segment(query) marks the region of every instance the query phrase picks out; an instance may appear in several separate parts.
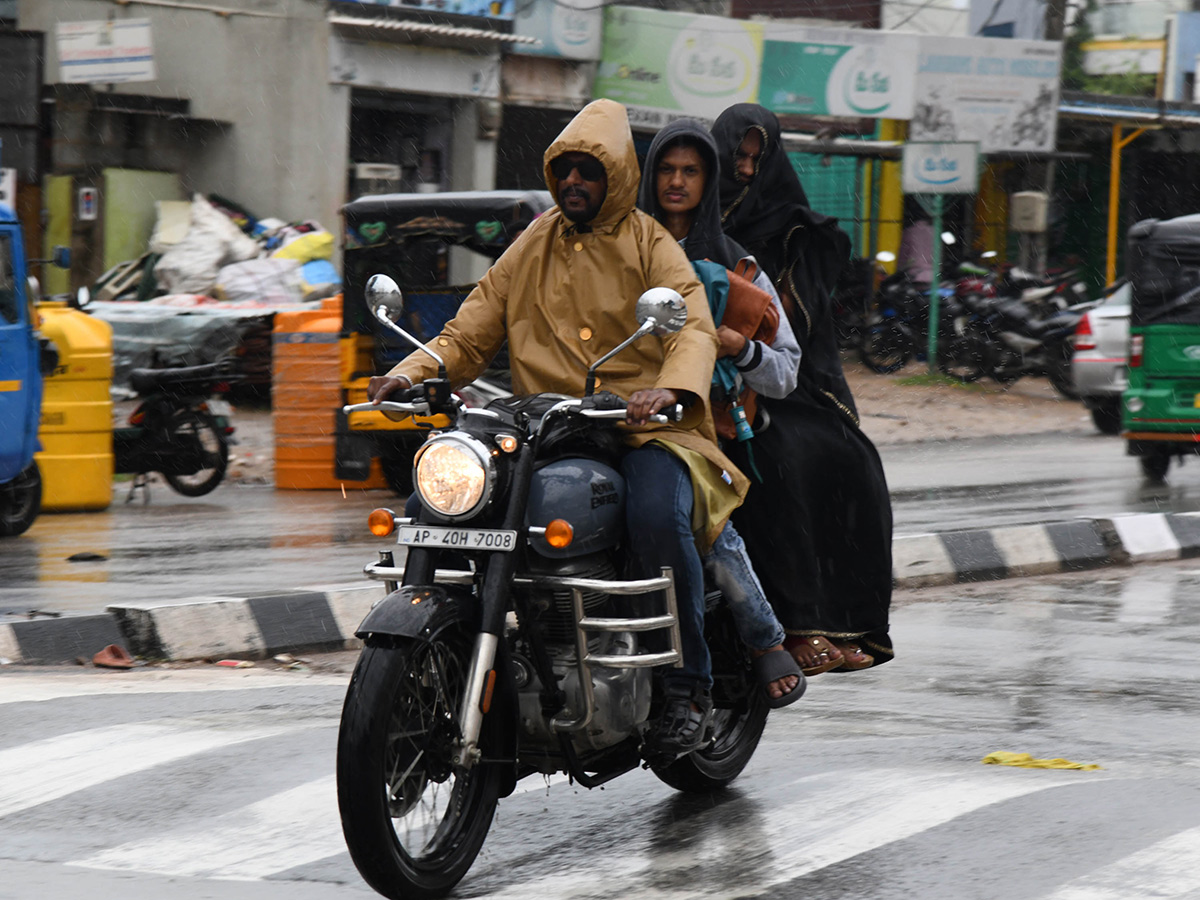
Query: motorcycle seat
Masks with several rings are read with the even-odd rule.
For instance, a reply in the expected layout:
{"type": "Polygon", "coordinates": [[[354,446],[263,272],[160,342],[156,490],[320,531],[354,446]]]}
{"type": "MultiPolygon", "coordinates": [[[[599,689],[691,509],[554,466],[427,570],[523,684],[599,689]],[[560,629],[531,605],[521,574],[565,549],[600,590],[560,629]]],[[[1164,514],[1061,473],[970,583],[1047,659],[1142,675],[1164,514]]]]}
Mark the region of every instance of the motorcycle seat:
{"type": "Polygon", "coordinates": [[[234,380],[235,376],[227,363],[212,363],[197,366],[159,369],[140,368],[132,370],[130,374],[130,384],[133,390],[139,394],[144,394],[162,391],[193,389],[207,391],[208,386],[219,380],[234,380]]]}

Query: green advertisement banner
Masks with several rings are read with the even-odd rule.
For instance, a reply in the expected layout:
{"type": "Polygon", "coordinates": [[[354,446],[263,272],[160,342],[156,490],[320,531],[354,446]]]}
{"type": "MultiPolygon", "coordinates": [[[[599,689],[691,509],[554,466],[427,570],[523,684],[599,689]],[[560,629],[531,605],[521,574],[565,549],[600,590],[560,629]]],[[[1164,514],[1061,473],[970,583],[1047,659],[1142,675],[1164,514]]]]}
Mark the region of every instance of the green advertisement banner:
{"type": "Polygon", "coordinates": [[[601,56],[593,95],[613,99],[628,106],[633,126],[658,127],[675,117],[686,115],[711,120],[733,103],[757,101],[762,41],[762,24],[710,16],[690,16],[635,7],[614,6],[606,8],[601,56]]]}

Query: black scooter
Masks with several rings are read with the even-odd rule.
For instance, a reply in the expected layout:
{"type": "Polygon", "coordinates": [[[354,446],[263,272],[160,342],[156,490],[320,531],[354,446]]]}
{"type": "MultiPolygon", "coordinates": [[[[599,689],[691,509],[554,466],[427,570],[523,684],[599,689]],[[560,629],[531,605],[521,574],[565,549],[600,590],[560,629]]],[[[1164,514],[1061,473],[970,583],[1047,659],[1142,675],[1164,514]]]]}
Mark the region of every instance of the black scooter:
{"type": "Polygon", "coordinates": [[[241,380],[229,360],[216,363],[184,368],[134,369],[130,377],[131,387],[142,399],[129,418],[126,426],[114,429],[113,438],[114,467],[116,473],[135,475],[126,502],[130,502],[139,488],[143,488],[145,501],[149,501],[148,472],[159,472],[177,493],[191,497],[203,496],[215,489],[223,479],[228,463],[230,438],[235,429],[230,423],[230,407],[224,400],[211,399],[213,394],[227,390],[230,383],[241,380]]]}

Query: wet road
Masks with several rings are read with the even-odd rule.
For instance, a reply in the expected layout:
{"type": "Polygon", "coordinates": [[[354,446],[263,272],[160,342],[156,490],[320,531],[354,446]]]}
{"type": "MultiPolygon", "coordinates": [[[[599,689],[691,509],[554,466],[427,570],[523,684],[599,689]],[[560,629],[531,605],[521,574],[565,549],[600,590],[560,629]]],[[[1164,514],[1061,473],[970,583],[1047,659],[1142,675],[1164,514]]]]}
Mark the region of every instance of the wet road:
{"type": "MultiPolygon", "coordinates": [[[[483,852],[455,896],[579,900],[756,897],[790,900],[1128,900],[1132,897],[1196,898],[1200,855],[1200,775],[1194,749],[1200,741],[1200,670],[1193,651],[1200,634],[1200,571],[1193,560],[1108,573],[1009,581],[901,594],[892,616],[898,659],[877,671],[815,678],[801,703],[772,715],[760,752],[731,790],[710,798],[678,795],[641,770],[591,792],[555,780],[521,782],[522,792],[502,802],[483,852]],[[1097,771],[1053,771],[981,765],[982,757],[999,749],[1101,765],[1097,771]]],[[[5,871],[0,898],[22,900],[70,896],[244,900],[337,900],[375,896],[359,880],[340,841],[332,777],[337,718],[346,677],[341,671],[299,672],[205,668],[119,672],[88,670],[7,670],[0,693],[0,853],[5,871]]]]}
{"type": "MultiPolygon", "coordinates": [[[[356,581],[363,565],[390,543],[370,537],[365,528],[365,515],[376,505],[400,506],[397,497],[384,491],[277,492],[266,486],[225,484],[207,497],[189,501],[158,485],[149,505],[123,503],[124,487],[119,485],[114,506],[99,513],[42,516],[24,537],[0,543],[0,616],[39,610],[74,613],[100,611],[110,604],[129,601],[173,602],[190,596],[255,592],[356,581]],[[102,557],[69,562],[80,552],[102,557]]],[[[1072,434],[885,446],[881,450],[892,493],[897,534],[1000,526],[1136,511],[1188,511],[1200,509],[1200,464],[1173,470],[1169,486],[1148,487],[1142,481],[1136,460],[1123,455],[1123,442],[1109,436],[1072,434]]]]}

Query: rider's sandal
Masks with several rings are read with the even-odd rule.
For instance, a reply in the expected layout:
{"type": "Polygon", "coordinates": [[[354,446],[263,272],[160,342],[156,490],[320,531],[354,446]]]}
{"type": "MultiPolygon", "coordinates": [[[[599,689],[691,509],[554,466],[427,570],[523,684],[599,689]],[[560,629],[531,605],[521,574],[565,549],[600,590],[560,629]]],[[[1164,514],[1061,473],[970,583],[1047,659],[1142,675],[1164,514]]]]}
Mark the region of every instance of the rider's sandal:
{"type": "Polygon", "coordinates": [[[858,644],[850,642],[835,642],[835,645],[842,655],[843,662],[842,671],[851,671],[869,668],[875,664],[874,657],[864,652],[858,644]]]}
{"type": "Polygon", "coordinates": [[[772,708],[782,708],[800,699],[804,694],[806,682],[799,666],[790,653],[780,647],[753,658],[753,668],[759,682],[767,696],[768,705],[772,708]],[[789,676],[796,676],[797,685],[790,691],[777,698],[771,697],[768,691],[770,684],[789,676]]]}
{"type": "Polygon", "coordinates": [[[803,674],[809,677],[827,672],[843,666],[845,661],[837,648],[826,637],[807,635],[790,635],[785,639],[784,646],[795,658],[803,674]],[[808,658],[816,661],[806,667],[804,661],[795,652],[802,648],[808,658]]]}

